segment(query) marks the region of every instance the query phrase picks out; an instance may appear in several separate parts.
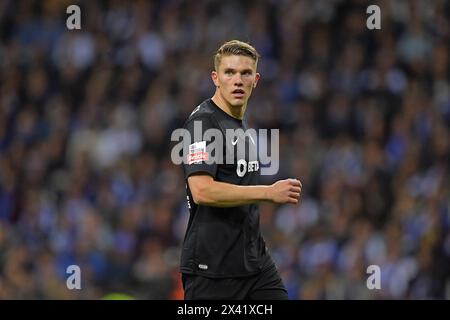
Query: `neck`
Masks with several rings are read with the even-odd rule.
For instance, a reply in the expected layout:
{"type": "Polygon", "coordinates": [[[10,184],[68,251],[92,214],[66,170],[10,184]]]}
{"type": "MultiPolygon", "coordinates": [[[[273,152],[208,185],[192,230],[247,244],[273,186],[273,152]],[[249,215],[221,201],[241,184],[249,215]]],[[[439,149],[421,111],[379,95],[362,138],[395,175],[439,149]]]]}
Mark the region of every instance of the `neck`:
{"type": "Polygon", "coordinates": [[[241,106],[233,106],[226,101],[221,95],[218,89],[215,93],[212,98],[213,102],[221,109],[232,117],[237,119],[242,120],[246,109],[247,103],[241,106]]]}

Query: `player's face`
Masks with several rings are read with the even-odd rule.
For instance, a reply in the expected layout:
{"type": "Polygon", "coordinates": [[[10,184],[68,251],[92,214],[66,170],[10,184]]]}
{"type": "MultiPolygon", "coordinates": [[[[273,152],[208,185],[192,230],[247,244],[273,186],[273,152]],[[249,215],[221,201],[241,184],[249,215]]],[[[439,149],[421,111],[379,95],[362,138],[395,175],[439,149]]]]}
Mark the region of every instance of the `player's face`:
{"type": "Polygon", "coordinates": [[[256,71],[256,62],[250,57],[238,55],[231,55],[227,56],[223,56],[218,67],[218,70],[212,72],[212,78],[222,97],[228,104],[234,107],[241,107],[246,104],[253,90],[256,86],[260,76],[256,71]]]}

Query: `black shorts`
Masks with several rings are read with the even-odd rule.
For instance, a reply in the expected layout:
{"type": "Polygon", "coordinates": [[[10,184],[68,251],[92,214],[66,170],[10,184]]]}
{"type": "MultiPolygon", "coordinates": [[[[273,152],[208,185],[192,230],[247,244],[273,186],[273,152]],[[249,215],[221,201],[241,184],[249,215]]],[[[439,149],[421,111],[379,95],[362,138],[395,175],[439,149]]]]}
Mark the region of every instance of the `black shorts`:
{"type": "Polygon", "coordinates": [[[202,276],[183,274],[182,279],[184,291],[184,296],[185,300],[288,300],[287,291],[271,257],[268,254],[265,259],[261,273],[253,276],[238,278],[207,278],[202,276]]]}

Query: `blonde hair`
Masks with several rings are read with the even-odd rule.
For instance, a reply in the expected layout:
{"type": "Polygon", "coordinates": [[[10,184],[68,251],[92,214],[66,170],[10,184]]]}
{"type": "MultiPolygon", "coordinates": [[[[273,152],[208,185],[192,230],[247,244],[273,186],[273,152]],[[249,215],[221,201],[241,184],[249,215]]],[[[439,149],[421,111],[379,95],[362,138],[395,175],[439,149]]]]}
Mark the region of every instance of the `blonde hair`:
{"type": "Polygon", "coordinates": [[[232,40],[222,44],[220,48],[217,51],[214,57],[214,65],[216,72],[221,60],[222,56],[235,55],[240,55],[249,57],[253,59],[257,63],[260,56],[254,47],[247,43],[237,40],[232,40]]]}

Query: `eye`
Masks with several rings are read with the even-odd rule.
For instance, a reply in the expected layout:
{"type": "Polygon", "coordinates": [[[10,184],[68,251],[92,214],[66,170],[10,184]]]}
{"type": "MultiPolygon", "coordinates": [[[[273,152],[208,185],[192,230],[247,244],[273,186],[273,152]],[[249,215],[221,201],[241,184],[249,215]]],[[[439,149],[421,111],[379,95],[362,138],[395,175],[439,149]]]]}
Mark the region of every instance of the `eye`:
{"type": "Polygon", "coordinates": [[[228,76],[233,74],[234,73],[230,70],[226,70],[225,72],[226,76],[227,74],[228,76]]]}

